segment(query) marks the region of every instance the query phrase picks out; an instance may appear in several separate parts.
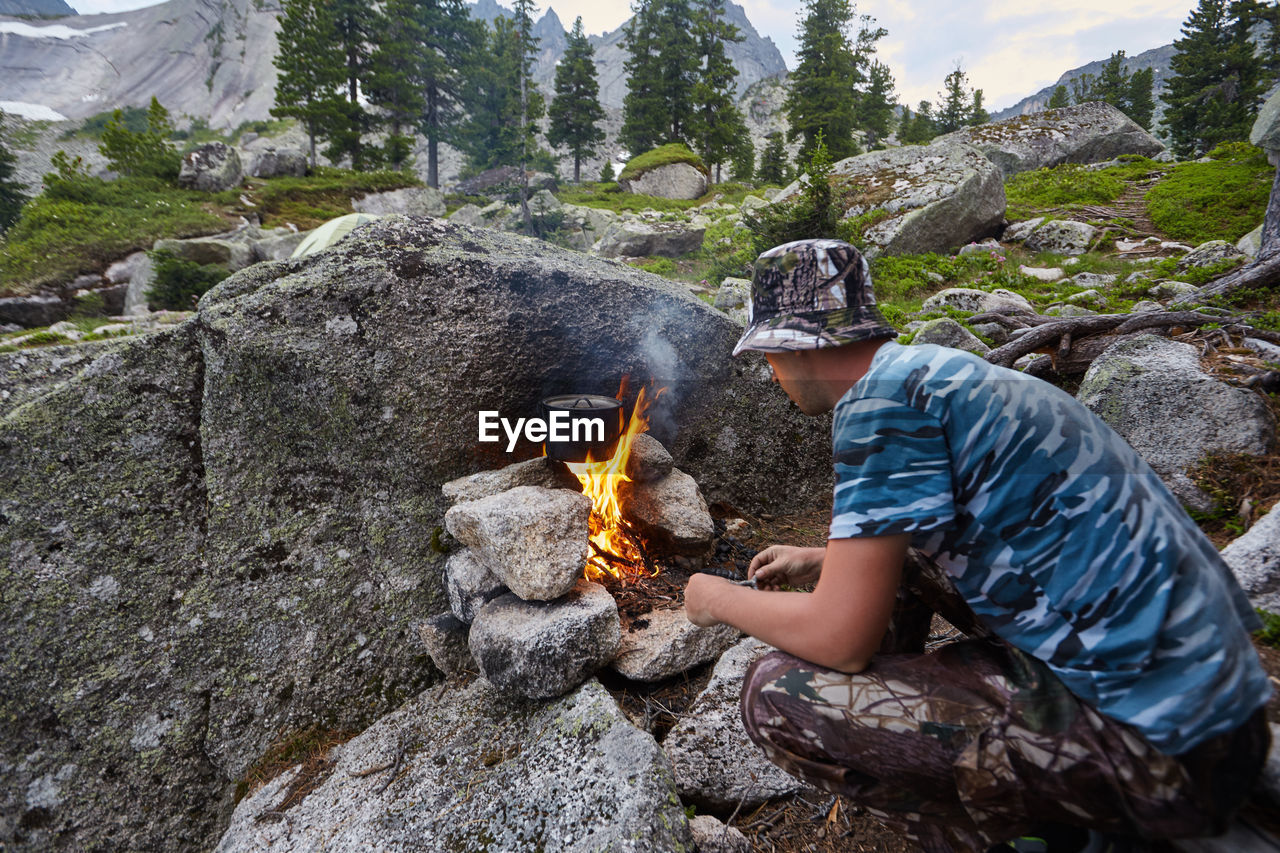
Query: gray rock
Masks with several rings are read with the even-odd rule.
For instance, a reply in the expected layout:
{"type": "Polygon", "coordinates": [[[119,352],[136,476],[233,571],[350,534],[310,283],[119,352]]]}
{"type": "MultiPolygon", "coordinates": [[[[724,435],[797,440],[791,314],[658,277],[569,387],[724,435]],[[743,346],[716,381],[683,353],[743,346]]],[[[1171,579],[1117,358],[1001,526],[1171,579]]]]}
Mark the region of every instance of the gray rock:
{"type": "Polygon", "coordinates": [[[140,265],[148,258],[145,252],[134,252],[125,258],[110,265],[102,276],[111,284],[126,284],[132,279],[140,265]]]}
{"type": "Polygon", "coordinates": [[[1252,127],[1249,139],[1251,143],[1269,152],[1280,150],[1280,91],[1271,94],[1259,110],[1257,117],[1252,127]]]}
{"type": "Polygon", "coordinates": [[[1244,346],[1255,352],[1265,360],[1274,363],[1280,363],[1280,345],[1259,339],[1248,337],[1243,338],[1244,346]]]}
{"type": "Polygon", "coordinates": [[[204,145],[184,155],[178,180],[179,185],[191,189],[208,192],[220,192],[238,186],[243,178],[243,174],[240,158],[237,150],[221,142],[212,142],[204,145]]]}
{"type": "Polygon", "coordinates": [[[745,308],[749,303],[751,296],[751,282],[747,279],[728,277],[723,280],[714,297],[713,307],[725,311],[737,308],[745,308]]]}
{"type": "Polygon", "coordinates": [[[584,495],[566,490],[527,486],[519,486],[489,497],[457,504],[445,514],[445,526],[455,538],[474,549],[474,554],[518,596],[525,600],[548,601],[567,594],[582,576],[587,557],[588,520],[591,507],[590,500],[584,495]]]}
{"type": "MultiPolygon", "coordinates": [[[[832,172],[837,202],[844,210],[845,220],[870,215],[884,217],[863,230],[861,246],[869,259],[881,254],[945,253],[998,231],[1007,206],[1000,172],[974,147],[956,144],[935,144],[926,146],[906,146],[867,153],[835,163],[832,172]]],[[[799,194],[799,184],[795,182],[780,193],[775,203],[799,194]]]]}
{"type": "Polygon", "coordinates": [[[284,821],[270,818],[298,776],[299,768],[290,769],[240,802],[216,850],[220,853],[300,853],[322,849],[339,853],[376,850],[446,850],[461,853],[538,850],[584,853],[603,850],[633,853],[692,851],[693,843],[683,809],[675,793],[670,763],[651,736],[634,727],[598,682],[590,682],[564,698],[550,702],[528,702],[500,694],[481,679],[468,687],[441,695],[430,689],[330,753],[334,766],[318,787],[290,808],[284,821]],[[403,760],[397,773],[366,771],[393,763],[403,747],[403,760]]]}
{"type": "Polygon", "coordinates": [[[935,140],[969,144],[977,148],[999,167],[1005,178],[1021,172],[1068,163],[1091,163],[1109,161],[1123,154],[1136,154],[1153,157],[1166,150],[1158,140],[1114,107],[1102,102],[1090,102],[1069,107],[1047,110],[957,131],[935,140]]]}
{"type": "Polygon", "coordinates": [[[1087,223],[1070,220],[1052,220],[1037,227],[1026,239],[1024,244],[1028,250],[1039,252],[1044,251],[1064,255],[1079,255],[1084,254],[1097,236],[1097,229],[1087,223]]]}
{"type": "Polygon", "coordinates": [[[927,322],[917,331],[912,344],[934,344],[962,350],[984,357],[991,349],[967,329],[952,318],[939,318],[927,322]]]}
{"type": "Polygon", "coordinates": [[[1280,740],[1280,726],[1275,723],[1269,723],[1272,746],[1259,779],[1257,789],[1264,801],[1269,803],[1272,809],[1280,808],[1280,749],[1276,745],[1280,740]]]}
{"type": "Polygon", "coordinates": [[[476,411],[531,412],[548,392],[612,385],[639,365],[680,382],[663,400],[654,432],[712,499],[754,512],[794,512],[831,496],[830,419],[802,417],[769,382],[760,356],[727,357],[741,329],[683,288],[629,267],[497,232],[396,216],[365,227],[360,238],[306,259],[254,264],[204,295],[196,319],[144,336],[106,342],[96,359],[0,419],[1,528],[0,669],[0,801],[22,804],[31,784],[66,771],[61,803],[27,831],[30,848],[208,849],[227,823],[237,781],[282,736],[319,719],[338,729],[359,730],[428,687],[437,676],[415,636],[415,622],[448,609],[442,577],[445,559],[431,544],[447,506],[441,484],[507,457],[476,441],[476,411]],[[105,575],[121,586],[110,601],[92,595],[105,575]]]}
{"type": "Polygon", "coordinates": [[[446,590],[453,615],[462,623],[469,624],[474,620],[475,612],[485,603],[509,591],[498,577],[467,547],[450,555],[445,568],[446,590]]]}
{"type": "Polygon", "coordinates": [[[634,482],[645,483],[666,478],[672,472],[673,460],[671,455],[659,441],[647,433],[640,433],[633,438],[629,457],[627,462],[626,473],[634,482]]]}
{"type": "Polygon", "coordinates": [[[957,253],[960,257],[973,254],[987,254],[992,253],[999,254],[1003,254],[1003,247],[996,241],[992,239],[977,243],[970,243],[960,248],[957,253]]]}
{"type": "Polygon", "coordinates": [[[581,491],[581,487],[576,479],[563,464],[544,456],[540,456],[500,468],[471,474],[445,483],[441,488],[443,495],[453,504],[477,500],[507,491],[518,486],[536,486],[549,489],[566,488],[581,491]]]}
{"type": "Polygon", "coordinates": [[[474,204],[468,203],[459,208],[448,216],[449,221],[461,225],[476,227],[484,227],[486,223],[483,216],[481,216],[481,208],[474,204]]]}
{"type": "Polygon", "coordinates": [[[1132,306],[1130,313],[1145,313],[1155,311],[1163,311],[1164,307],[1161,303],[1147,300],[1141,300],[1132,306]]]}
{"type": "Polygon", "coordinates": [[[692,476],[673,468],[665,478],[644,482],[624,482],[618,487],[624,515],[648,541],[665,554],[695,557],[704,556],[711,548],[714,537],[714,526],[703,496],[692,476]]]}
{"type": "Polygon", "coordinates": [[[1201,372],[1197,348],[1148,334],[1114,343],[1092,362],[1077,393],[1080,401],[1106,421],[1148,462],[1181,501],[1196,510],[1211,510],[1214,504],[1185,474],[1212,452],[1264,454],[1274,445],[1275,426],[1265,403],[1253,392],[1232,387],[1201,372]]]}
{"type": "Polygon", "coordinates": [[[1095,289],[1089,289],[1071,295],[1065,298],[1066,303],[1070,305],[1100,309],[1105,307],[1107,303],[1105,295],[1095,289]]]}
{"type": "Polygon", "coordinates": [[[771,200],[755,195],[748,195],[743,200],[740,206],[740,211],[745,212],[760,210],[769,206],[771,200]]]}
{"type": "Polygon", "coordinates": [[[127,287],[123,311],[124,315],[136,315],[148,313],[148,293],[153,285],[156,277],[154,265],[149,256],[144,253],[143,259],[135,269],[127,287]]]}
{"type": "Polygon", "coordinates": [[[1170,299],[1193,294],[1199,289],[1194,285],[1184,282],[1169,280],[1161,280],[1147,290],[1147,295],[1159,299],[1170,299]]]}
{"type": "Polygon", "coordinates": [[[694,667],[716,659],[741,638],[741,633],[732,626],[721,624],[705,628],[694,625],[687,618],[685,608],[651,611],[642,618],[647,625],[638,628],[634,625],[622,635],[618,653],[610,665],[616,672],[632,680],[654,682],[688,671],[694,667]]]}
{"type": "Polygon", "coordinates": [[[614,598],[602,585],[581,579],[568,595],[554,601],[525,601],[512,594],[504,595],[480,607],[471,626],[469,638],[473,658],[483,676],[500,689],[530,698],[546,698],[562,695],[576,687],[612,660],[620,646],[620,622],[614,598]]]}
{"type": "Polygon", "coordinates": [[[1261,237],[1263,226],[1260,224],[1257,228],[1240,238],[1235,245],[1235,248],[1249,258],[1252,259],[1256,258],[1260,249],[1261,237]]]}
{"type": "Polygon", "coordinates": [[[400,214],[415,216],[441,217],[445,215],[446,207],[444,196],[439,190],[428,187],[411,187],[369,194],[359,199],[352,199],[351,204],[354,211],[377,215],[400,214]]]}
{"type": "Polygon", "coordinates": [[[1101,274],[1086,272],[1075,274],[1071,278],[1072,282],[1079,286],[1090,288],[1101,289],[1109,287],[1114,284],[1118,280],[1118,276],[1114,274],[1101,274]]]}
{"type": "Polygon", "coordinates": [[[1176,269],[1181,272],[1194,268],[1209,266],[1230,260],[1247,260],[1247,255],[1235,246],[1225,240],[1213,240],[1201,244],[1192,250],[1180,260],[1176,269]]]}
{"type": "Polygon", "coordinates": [[[727,826],[712,815],[697,815],[689,820],[689,825],[698,853],[750,853],[751,845],[747,838],[735,827],[727,826]]]}
{"type": "Polygon", "coordinates": [[[1064,277],[1064,270],[1060,267],[1033,267],[1025,265],[1020,265],[1019,270],[1021,274],[1043,282],[1054,282],[1064,277]]]}
{"type": "Polygon", "coordinates": [[[564,217],[563,227],[577,244],[573,247],[587,252],[619,217],[614,211],[570,204],[561,204],[561,211],[564,217]]]}
{"type": "Polygon", "coordinates": [[[1002,236],[1004,240],[1011,242],[1016,242],[1023,241],[1038,227],[1045,222],[1045,217],[1038,217],[1012,224],[1004,232],[1002,236]]]}
{"type": "Polygon", "coordinates": [[[603,257],[679,257],[698,250],[702,245],[705,229],[695,228],[678,223],[652,223],[630,220],[619,220],[608,227],[593,251],[603,257]]]}
{"type": "Polygon", "coordinates": [[[291,231],[287,229],[277,229],[273,232],[269,232],[260,239],[253,240],[250,245],[254,262],[267,261],[277,261],[289,259],[300,244],[312,231],[291,231]]]}
{"type": "Polygon", "coordinates": [[[99,341],[72,345],[48,346],[0,354],[0,417],[4,416],[20,406],[43,395],[73,377],[88,366],[98,357],[120,345],[115,341],[99,341]]]}
{"type": "Polygon", "coordinates": [[[928,311],[938,310],[946,307],[976,313],[996,312],[1005,314],[1034,313],[1035,309],[1027,299],[1019,294],[1003,289],[998,289],[988,292],[970,288],[948,288],[924,300],[921,310],[928,311]]]}
{"type": "Polygon", "coordinates": [[[1280,513],[1274,505],[1270,510],[1242,535],[1236,538],[1221,551],[1221,556],[1232,570],[1254,607],[1280,614],[1280,513]]]}
{"type": "Polygon", "coordinates": [[[626,192],[672,199],[696,199],[707,193],[708,179],[706,172],[689,163],[672,163],[647,170],[638,175],[627,179],[619,180],[619,187],[626,192]]]}
{"type": "Polygon", "coordinates": [[[36,328],[50,325],[63,319],[68,315],[70,308],[62,299],[52,296],[37,295],[28,297],[12,297],[0,298],[0,322],[14,324],[26,328],[36,328]]]}
{"type": "Polygon", "coordinates": [[[976,334],[981,335],[990,340],[997,346],[1001,346],[1010,339],[1009,331],[1003,325],[993,322],[972,324],[969,328],[976,334]]]}
{"type": "Polygon", "coordinates": [[[682,798],[701,807],[730,810],[742,803],[742,809],[751,809],[773,798],[795,794],[807,786],[769,761],[762,750],[750,740],[743,726],[740,710],[742,684],[748,665],[774,649],[748,636],[724,654],[716,665],[710,682],[663,741],[663,748],[672,761],[677,787],[682,798]]]}
{"type": "Polygon", "coordinates": [[[540,189],[528,199],[528,205],[532,217],[543,217],[563,215],[564,207],[548,189],[540,189]]]}
{"type": "Polygon", "coordinates": [[[444,613],[418,623],[418,635],[436,667],[447,675],[454,676],[470,671],[474,671],[475,665],[470,652],[468,638],[469,630],[467,625],[450,613],[444,613]]]}
{"type": "Polygon", "coordinates": [[[1097,311],[1077,305],[1071,304],[1065,304],[1046,309],[1044,313],[1051,316],[1068,317],[1074,317],[1093,316],[1097,314],[1097,311]]]}
{"type": "Polygon", "coordinates": [[[232,271],[240,270],[254,263],[253,250],[249,241],[228,239],[224,236],[181,239],[162,239],[155,242],[153,251],[169,251],[180,259],[203,265],[218,265],[232,271]]]}
{"type": "Polygon", "coordinates": [[[307,170],[307,157],[300,150],[292,148],[268,148],[254,155],[253,165],[249,172],[253,177],[263,178],[282,177],[286,176],[297,177],[305,177],[307,170]]]}

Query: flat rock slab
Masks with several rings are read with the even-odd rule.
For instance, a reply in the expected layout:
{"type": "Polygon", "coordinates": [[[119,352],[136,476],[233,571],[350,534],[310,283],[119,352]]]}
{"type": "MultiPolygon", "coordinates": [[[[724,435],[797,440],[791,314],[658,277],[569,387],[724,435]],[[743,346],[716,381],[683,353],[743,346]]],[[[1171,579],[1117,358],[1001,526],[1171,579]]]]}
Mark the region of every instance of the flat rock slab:
{"type": "Polygon", "coordinates": [[[727,651],[717,664],[708,685],[665,739],[663,745],[674,766],[679,794],[687,801],[713,809],[734,809],[741,800],[743,809],[750,809],[772,798],[797,793],[807,786],[770,762],[762,750],[749,740],[741,719],[740,697],[744,676],[749,665],[774,649],[749,636],[727,651]]]}
{"type": "Polygon", "coordinates": [[[575,688],[614,658],[620,645],[620,622],[615,600],[603,586],[581,579],[573,592],[559,600],[551,602],[524,601],[511,594],[500,596],[477,610],[469,635],[471,653],[480,671],[490,682],[504,690],[531,698],[544,698],[562,695],[575,688]]]}
{"type": "Polygon", "coordinates": [[[1150,335],[1142,335],[1112,344],[1093,361],[1080,386],[1078,399],[1106,422],[1139,453],[1184,504],[1203,512],[1214,508],[1213,501],[1191,481],[1186,472],[1213,452],[1265,455],[1275,443],[1275,426],[1265,402],[1255,392],[1230,386],[1204,373],[1199,365],[1199,351],[1193,346],[1150,335]]]}
{"type": "Polygon", "coordinates": [[[519,486],[492,496],[455,505],[445,515],[445,527],[457,539],[473,549],[476,555],[513,593],[525,600],[550,601],[568,593],[583,574],[587,558],[590,500],[584,495],[566,490],[527,486],[519,486]]]}
{"type": "Polygon", "coordinates": [[[538,704],[504,696],[480,680],[464,689],[442,694],[431,688],[330,753],[331,769],[316,788],[277,818],[271,816],[300,775],[295,766],[239,803],[217,848],[218,853],[300,853],[320,850],[349,853],[377,850],[423,850],[465,853],[541,850],[575,853],[604,850],[632,853],[693,850],[693,842],[683,808],[676,795],[670,763],[651,736],[634,727],[599,683],[592,681],[560,700],[538,704]],[[389,769],[403,747],[403,757],[397,771],[389,769]]]}
{"type": "Polygon", "coordinates": [[[581,485],[563,464],[544,456],[516,463],[497,469],[483,471],[446,482],[441,488],[445,497],[455,504],[466,501],[472,501],[498,494],[518,486],[538,486],[546,488],[567,488],[581,492],[581,485]]]}
{"type": "Polygon", "coordinates": [[[692,477],[676,469],[672,469],[671,473],[660,480],[624,483],[618,488],[624,515],[648,541],[656,545],[660,552],[671,555],[697,557],[705,555],[712,547],[714,536],[714,527],[706,502],[692,477]]]}
{"type": "Polygon", "coordinates": [[[731,626],[722,624],[706,628],[697,626],[688,621],[685,608],[652,611],[642,618],[647,625],[623,632],[617,656],[611,662],[611,668],[629,679],[648,682],[659,681],[716,659],[741,637],[741,633],[731,626]]]}
{"type": "Polygon", "coordinates": [[[1149,133],[1114,107],[1099,101],[1064,108],[1049,110],[960,130],[939,139],[975,146],[997,166],[1006,178],[1018,173],[1061,164],[1106,162],[1124,154],[1137,154],[1154,158],[1165,147],[1149,133]]]}
{"type": "Polygon", "coordinates": [[[708,184],[708,176],[703,171],[688,163],[671,163],[647,170],[637,176],[618,181],[620,188],[627,192],[671,199],[689,200],[698,198],[707,192],[708,184]]]}
{"type": "Polygon", "coordinates": [[[702,246],[706,228],[687,226],[675,223],[651,223],[634,220],[619,220],[608,227],[594,251],[605,258],[628,257],[649,257],[653,256],[678,257],[697,250],[702,246]]]}
{"type": "Polygon", "coordinates": [[[1276,505],[1245,533],[1226,546],[1221,552],[1221,556],[1232,570],[1254,607],[1280,614],[1280,505],[1276,505]]]}
{"type": "Polygon", "coordinates": [[[958,310],[979,313],[1035,313],[1034,307],[1024,296],[1004,289],[996,289],[990,292],[971,288],[947,288],[931,296],[923,302],[922,310],[927,312],[949,307],[958,310]]]}

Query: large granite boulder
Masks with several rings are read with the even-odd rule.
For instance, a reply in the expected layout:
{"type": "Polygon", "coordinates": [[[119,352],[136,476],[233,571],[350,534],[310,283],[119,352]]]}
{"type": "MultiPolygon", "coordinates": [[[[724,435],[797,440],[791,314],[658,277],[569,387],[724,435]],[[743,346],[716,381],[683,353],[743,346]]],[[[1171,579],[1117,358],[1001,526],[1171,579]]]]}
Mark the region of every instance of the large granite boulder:
{"type": "Polygon", "coordinates": [[[670,163],[647,170],[633,177],[623,178],[618,181],[620,188],[627,192],[664,198],[687,200],[696,199],[707,193],[708,183],[708,176],[705,171],[690,163],[670,163]]]}
{"type": "Polygon", "coordinates": [[[443,193],[430,187],[410,187],[401,189],[369,194],[357,199],[352,199],[351,205],[354,211],[380,215],[396,214],[441,217],[446,214],[446,205],[443,193]]]}
{"type": "Polygon", "coordinates": [[[606,258],[629,257],[679,257],[698,250],[702,245],[706,228],[673,222],[652,223],[630,219],[623,219],[610,224],[594,248],[595,253],[606,258]]]}
{"type": "Polygon", "coordinates": [[[204,145],[184,155],[178,179],[179,186],[207,192],[220,192],[239,185],[243,177],[240,157],[236,149],[221,142],[213,142],[204,145]]]}
{"type": "Polygon", "coordinates": [[[171,253],[179,259],[202,265],[219,265],[231,271],[241,270],[255,262],[252,245],[248,239],[238,239],[233,235],[215,235],[217,236],[180,239],[169,238],[157,240],[153,247],[153,251],[163,251],[171,253]]]}
{"type": "Polygon", "coordinates": [[[50,325],[66,318],[70,311],[70,305],[59,297],[51,295],[35,295],[26,297],[10,297],[0,298],[0,323],[17,325],[29,328],[34,328],[50,325]]]}
{"type": "Polygon", "coordinates": [[[450,608],[444,590],[443,483],[540,452],[525,438],[514,450],[478,441],[478,411],[528,418],[543,397],[568,391],[614,393],[623,374],[665,385],[651,428],[708,497],[751,511],[787,512],[830,498],[829,419],[801,417],[772,385],[760,356],[728,357],[741,328],[679,286],[633,268],[518,237],[426,219],[390,218],[371,225],[355,240],[303,259],[255,264],[225,280],[202,298],[198,314],[175,328],[119,342],[51,390],[0,418],[0,565],[4,572],[0,633],[0,843],[11,849],[208,849],[228,824],[238,781],[273,744],[319,721],[334,729],[359,730],[441,677],[417,641],[416,623],[450,608]]]}
{"type": "Polygon", "coordinates": [[[253,165],[249,171],[252,176],[262,178],[269,178],[286,176],[297,177],[305,177],[307,170],[307,157],[301,150],[287,147],[281,148],[268,147],[263,151],[253,156],[253,165]]]}
{"type": "Polygon", "coordinates": [[[1018,173],[1068,163],[1092,163],[1108,161],[1126,153],[1154,157],[1164,151],[1163,144],[1116,108],[1102,102],[1091,102],[1016,117],[960,130],[938,138],[933,142],[956,142],[974,146],[995,164],[1006,178],[1018,173]]]}
{"type": "MultiPolygon", "coordinates": [[[[860,246],[867,257],[888,254],[944,253],[999,231],[1007,204],[1001,174],[976,148],[961,144],[936,143],[928,146],[906,146],[863,154],[835,163],[831,176],[833,192],[844,211],[843,218],[863,222],[860,246]]],[[[775,196],[774,204],[792,199],[801,191],[797,181],[775,196]]]]}
{"type": "Polygon", "coordinates": [[[521,702],[478,681],[465,689],[441,695],[430,689],[335,750],[314,789],[284,810],[279,806],[307,771],[301,765],[286,771],[240,803],[216,853],[302,853],[308,851],[430,850],[463,853],[538,850],[589,853],[602,850],[630,853],[693,851],[689,825],[675,792],[670,764],[653,738],[632,725],[598,681],[589,682],[570,695],[550,703],[521,702]]]}
{"type": "Polygon", "coordinates": [[[1151,335],[1142,335],[1114,343],[1093,361],[1078,391],[1079,400],[1101,417],[1142,456],[1182,502],[1195,510],[1213,510],[1213,501],[1188,478],[1187,471],[1203,462],[1213,452],[1263,455],[1274,445],[1276,426],[1265,403],[1255,392],[1230,386],[1202,372],[1197,347],[1151,335]]]}
{"type": "Polygon", "coordinates": [[[1264,103],[1260,109],[1251,130],[1249,141],[1253,144],[1267,151],[1269,156],[1274,164],[1280,151],[1280,90],[1276,90],[1264,103]]]}

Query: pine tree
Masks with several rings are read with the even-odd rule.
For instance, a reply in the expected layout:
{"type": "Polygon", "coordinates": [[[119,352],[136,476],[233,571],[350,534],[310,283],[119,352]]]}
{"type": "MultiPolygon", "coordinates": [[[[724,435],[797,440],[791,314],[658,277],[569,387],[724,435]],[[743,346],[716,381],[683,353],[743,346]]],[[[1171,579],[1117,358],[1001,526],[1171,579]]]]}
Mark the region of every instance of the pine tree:
{"type": "Polygon", "coordinates": [[[655,148],[666,139],[669,122],[663,91],[662,71],[659,58],[659,36],[658,5],[662,0],[640,0],[633,16],[624,29],[624,45],[629,55],[624,67],[628,75],[628,90],[623,102],[623,124],[619,134],[619,141],[626,146],[633,156],[655,148]]]}
{"type": "Polygon", "coordinates": [[[181,156],[169,141],[174,131],[168,112],[153,95],[147,114],[147,129],[142,132],[131,131],[126,126],[122,111],[116,109],[104,128],[99,149],[108,162],[110,168],[126,175],[138,177],[152,177],[174,182],[180,173],[181,156]]]}
{"type": "Polygon", "coordinates": [[[1070,105],[1070,98],[1066,85],[1058,85],[1054,90],[1047,104],[1047,109],[1057,109],[1066,107],[1070,105]]]}
{"type": "Polygon", "coordinates": [[[548,111],[550,122],[547,139],[551,146],[568,148],[574,159],[574,182],[580,182],[580,169],[582,160],[595,154],[598,144],[604,140],[606,133],[598,126],[605,114],[599,103],[597,75],[593,59],[594,51],[583,30],[581,16],[576,19],[569,37],[567,49],[556,70],[555,83],[555,95],[548,111]]]}
{"type": "Polygon", "coordinates": [[[975,126],[987,123],[991,120],[990,113],[984,108],[984,93],[982,89],[974,89],[967,125],[975,126]]]}
{"type": "Polygon", "coordinates": [[[732,150],[730,164],[730,172],[733,180],[737,182],[748,182],[753,180],[755,176],[755,147],[749,135],[745,133],[737,142],[732,150]]]}
{"type": "Polygon", "coordinates": [[[28,199],[21,184],[13,178],[16,168],[17,159],[6,144],[2,115],[0,112],[0,234],[2,234],[19,219],[23,207],[28,199]]]}
{"type": "Polygon", "coordinates": [[[888,34],[883,28],[873,27],[874,19],[862,15],[856,42],[851,42],[848,34],[855,20],[856,12],[850,0],[805,0],[806,14],[800,25],[797,69],[791,75],[791,89],[784,104],[789,123],[788,140],[801,139],[800,159],[805,162],[811,158],[819,133],[823,136],[831,157],[836,160],[856,154],[858,149],[852,134],[857,126],[860,88],[867,80],[867,67],[878,40],[888,34]]]}
{"type": "Polygon", "coordinates": [[[536,153],[536,122],[545,110],[542,96],[534,86],[526,84],[524,105],[521,99],[521,78],[527,81],[532,62],[516,22],[504,16],[494,20],[492,29],[486,29],[485,47],[469,74],[466,102],[469,117],[459,131],[457,142],[468,158],[468,171],[475,173],[502,165],[520,165],[523,159],[536,153]]]}
{"type": "Polygon", "coordinates": [[[1081,104],[1096,100],[1097,79],[1092,74],[1084,73],[1071,81],[1072,97],[1073,104],[1081,104]]]}
{"type": "Polygon", "coordinates": [[[341,48],[346,97],[336,115],[331,130],[326,156],[335,161],[349,156],[353,170],[363,170],[378,166],[378,154],[363,143],[363,136],[376,124],[360,102],[362,84],[367,86],[373,45],[384,30],[385,22],[369,0],[329,0],[328,7],[333,20],[337,47],[341,48]]]}
{"type": "Polygon", "coordinates": [[[1153,89],[1154,85],[1154,73],[1150,67],[1136,72],[1129,79],[1127,102],[1125,112],[1134,121],[1146,130],[1151,127],[1155,106],[1153,89]]]}
{"type": "Polygon", "coordinates": [[[697,44],[699,68],[692,92],[694,108],[693,120],[687,127],[694,141],[694,146],[705,162],[715,170],[715,182],[720,182],[722,164],[731,160],[735,162],[734,174],[736,180],[749,180],[754,168],[754,150],[741,112],[734,102],[733,95],[738,71],[725,52],[725,42],[741,42],[743,38],[736,27],[724,20],[723,0],[698,0],[694,32],[697,44]]]}
{"type": "Polygon", "coordinates": [[[383,110],[385,123],[389,130],[382,157],[391,168],[398,171],[406,166],[414,141],[405,131],[412,132],[419,122],[426,106],[422,91],[423,44],[425,37],[420,25],[419,0],[387,0],[384,9],[385,25],[370,56],[366,87],[370,104],[383,110]]]}
{"type": "Polygon", "coordinates": [[[1129,91],[1129,76],[1124,67],[1125,53],[1122,49],[1113,53],[1104,65],[1097,78],[1092,93],[1091,100],[1103,101],[1123,111],[1127,103],[1129,91]]]}
{"type": "Polygon", "coordinates": [[[893,76],[888,66],[876,59],[870,64],[869,77],[866,91],[860,99],[857,121],[866,134],[866,141],[869,148],[879,147],[882,140],[888,136],[891,129],[895,104],[893,76]]]}
{"type": "Polygon", "coordinates": [[[343,80],[343,56],[336,43],[336,31],[326,3],[321,0],[285,0],[277,37],[278,49],[273,61],[279,73],[271,115],[298,119],[308,134],[311,166],[316,167],[316,141],[326,127],[332,127],[340,116],[340,98],[338,94],[343,80]]]}
{"type": "Polygon", "coordinates": [[[601,169],[599,177],[599,182],[613,182],[617,176],[611,159],[606,159],[601,169]]]}
{"type": "Polygon", "coordinates": [[[659,63],[662,70],[660,90],[668,113],[668,129],[664,143],[681,142],[690,146],[694,141],[690,125],[695,110],[694,88],[698,81],[699,61],[698,43],[694,33],[695,17],[691,0],[661,0],[661,11],[659,17],[659,63]]]}
{"type": "Polygon", "coordinates": [[[1172,74],[1168,80],[1165,96],[1167,107],[1163,121],[1178,156],[1185,157],[1203,154],[1221,142],[1247,139],[1256,110],[1260,89],[1261,65],[1248,38],[1248,30],[1259,16],[1259,7],[1251,0],[1201,0],[1182,27],[1183,38],[1174,42],[1175,53],[1171,59],[1172,74]]]}
{"type": "Polygon", "coordinates": [[[926,144],[938,134],[932,112],[934,106],[928,101],[923,100],[918,103],[916,114],[903,122],[899,132],[899,137],[902,142],[908,144],[926,144]]]}
{"type": "Polygon", "coordinates": [[[945,78],[943,91],[939,93],[940,99],[935,123],[937,132],[945,134],[959,129],[967,124],[971,113],[972,94],[965,89],[967,76],[958,65],[945,78]]]}
{"type": "Polygon", "coordinates": [[[465,0],[424,0],[419,7],[419,25],[422,39],[420,75],[424,108],[419,127],[427,142],[428,169],[427,184],[435,189],[439,187],[438,150],[441,142],[452,140],[465,116],[462,104],[467,80],[474,71],[478,56],[482,54],[485,43],[485,31],[483,22],[472,19],[465,0]]]}
{"type": "Polygon", "coordinates": [[[788,179],[787,158],[781,131],[773,131],[766,136],[767,144],[761,156],[757,177],[761,182],[769,184],[784,184],[788,179]]]}

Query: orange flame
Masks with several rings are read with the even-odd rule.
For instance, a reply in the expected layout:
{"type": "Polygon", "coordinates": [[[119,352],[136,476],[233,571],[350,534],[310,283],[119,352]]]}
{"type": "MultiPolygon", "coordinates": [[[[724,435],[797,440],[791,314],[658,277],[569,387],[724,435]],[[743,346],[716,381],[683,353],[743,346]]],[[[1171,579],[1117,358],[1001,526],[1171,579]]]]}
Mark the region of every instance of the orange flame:
{"type": "MultiPolygon", "coordinates": [[[[585,573],[588,580],[597,580],[608,574],[619,579],[644,572],[644,560],[639,548],[625,530],[618,491],[623,482],[631,482],[626,472],[634,438],[648,429],[647,411],[651,402],[642,387],[630,419],[610,460],[566,463],[583,487],[583,491],[592,501],[592,509],[589,524],[589,540],[593,545],[585,573]],[[603,556],[601,552],[620,558],[616,562],[603,556]]],[[[625,377],[618,398],[624,393],[627,381],[625,377]]]]}

